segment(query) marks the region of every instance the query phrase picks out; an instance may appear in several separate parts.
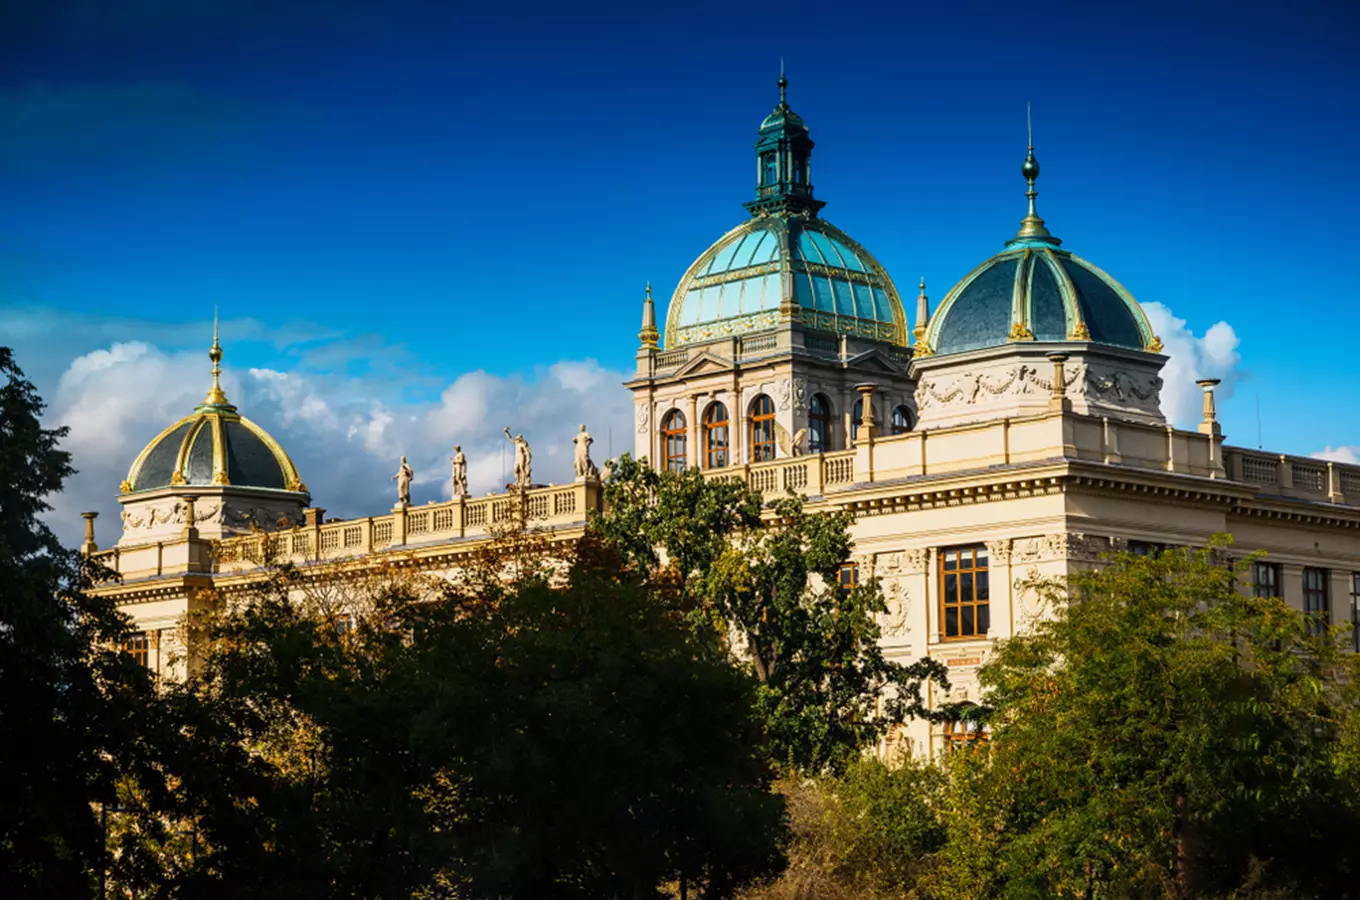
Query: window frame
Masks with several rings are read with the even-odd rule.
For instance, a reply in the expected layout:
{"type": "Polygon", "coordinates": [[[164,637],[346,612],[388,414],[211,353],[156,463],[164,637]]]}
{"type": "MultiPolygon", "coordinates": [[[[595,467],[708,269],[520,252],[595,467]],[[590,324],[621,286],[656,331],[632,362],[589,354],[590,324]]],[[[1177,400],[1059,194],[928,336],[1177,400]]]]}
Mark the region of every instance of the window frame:
{"type": "Polygon", "coordinates": [[[985,543],[941,548],[937,554],[938,575],[937,579],[939,626],[939,641],[948,642],[986,639],[990,631],[990,559],[985,543]],[[969,577],[971,599],[964,601],[964,574],[969,577]],[[971,613],[972,631],[964,631],[964,611],[971,613]],[[955,613],[954,622],[955,634],[949,634],[951,608],[955,613]],[[950,600],[949,579],[954,578],[954,599],[950,600]],[[979,628],[979,619],[986,617],[986,627],[979,628]],[[985,591],[985,598],[978,597],[985,591]]]}
{"type": "Polygon", "coordinates": [[[987,742],[990,738],[990,732],[985,725],[961,718],[944,722],[941,733],[944,739],[944,750],[948,755],[974,745],[987,742]]]}
{"type": "Polygon", "coordinates": [[[832,449],[832,428],[834,419],[830,401],[825,395],[819,393],[812,395],[808,409],[808,454],[816,454],[828,452],[832,449]]]}
{"type": "Polygon", "coordinates": [[[859,567],[857,562],[849,561],[839,566],[837,578],[838,585],[843,592],[848,593],[854,590],[859,584],[859,567]]]}
{"type": "Polygon", "coordinates": [[[1324,635],[1330,625],[1330,599],[1329,595],[1330,569],[1317,567],[1303,567],[1301,580],[1303,599],[1303,609],[1307,622],[1308,633],[1315,636],[1324,635]],[[1310,577],[1315,579],[1318,584],[1310,585],[1310,577]]]}
{"type": "Polygon", "coordinates": [[[703,435],[704,465],[706,469],[726,468],[731,462],[731,420],[725,404],[720,401],[714,401],[705,410],[702,429],[703,435]],[[715,445],[714,438],[716,432],[720,438],[720,443],[715,445]]]}
{"type": "Polygon", "coordinates": [[[123,652],[130,656],[134,661],[145,667],[149,666],[149,652],[150,648],[149,631],[138,631],[130,634],[124,639],[122,648],[123,652]]]}
{"type": "Polygon", "coordinates": [[[663,417],[660,432],[662,462],[665,470],[679,473],[687,466],[687,419],[680,409],[672,409],[663,417]]]}
{"type": "Polygon", "coordinates": [[[774,402],[768,395],[762,393],[752,400],[748,413],[749,418],[748,429],[748,444],[751,463],[770,461],[777,458],[776,431],[775,427],[776,409],[774,402]]]}
{"type": "Polygon", "coordinates": [[[1352,628],[1352,649],[1360,653],[1360,572],[1351,572],[1351,581],[1350,607],[1352,628]]]}
{"type": "Polygon", "coordinates": [[[893,408],[890,425],[891,433],[895,435],[909,433],[914,429],[915,421],[910,409],[905,405],[899,405],[893,408]]]}
{"type": "Polygon", "coordinates": [[[1257,598],[1283,598],[1281,564],[1271,562],[1257,561],[1252,564],[1251,576],[1253,596],[1257,598]],[[1263,581],[1261,577],[1262,573],[1269,573],[1269,578],[1263,581]]]}

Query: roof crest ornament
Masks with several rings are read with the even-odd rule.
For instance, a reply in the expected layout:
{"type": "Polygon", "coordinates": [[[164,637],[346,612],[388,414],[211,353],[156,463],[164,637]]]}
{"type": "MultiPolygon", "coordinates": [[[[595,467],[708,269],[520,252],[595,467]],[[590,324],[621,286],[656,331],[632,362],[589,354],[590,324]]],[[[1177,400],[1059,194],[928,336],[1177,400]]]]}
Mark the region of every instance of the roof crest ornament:
{"type": "Polygon", "coordinates": [[[212,372],[213,383],[201,406],[210,407],[218,407],[230,410],[236,409],[229,402],[220,385],[221,368],[220,364],[223,354],[219,339],[219,330],[218,311],[215,304],[214,313],[213,342],[209,352],[209,356],[213,364],[212,372]]]}
{"type": "Polygon", "coordinates": [[[1028,186],[1026,193],[1028,201],[1028,209],[1014,240],[1033,239],[1056,245],[1061,242],[1052,236],[1046,227],[1043,219],[1038,216],[1035,202],[1038,193],[1035,184],[1040,172],[1040,166],[1034,154],[1032,130],[1032,113],[1031,106],[1027,101],[1027,125],[1028,151],[1022,167],[1022,176],[1026,179],[1028,186]]]}
{"type": "Polygon", "coordinates": [[[641,347],[648,349],[657,349],[660,335],[656,325],[654,302],[652,298],[650,280],[646,285],[646,292],[643,306],[642,323],[639,335],[641,347]]]}

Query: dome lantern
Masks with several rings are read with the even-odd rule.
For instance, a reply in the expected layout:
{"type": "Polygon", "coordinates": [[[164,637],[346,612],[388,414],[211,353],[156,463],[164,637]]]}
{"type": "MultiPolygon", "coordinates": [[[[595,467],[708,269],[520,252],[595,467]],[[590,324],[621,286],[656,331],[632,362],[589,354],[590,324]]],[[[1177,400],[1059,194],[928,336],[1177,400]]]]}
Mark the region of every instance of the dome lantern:
{"type": "Polygon", "coordinates": [[[814,198],[810,175],[810,159],[814,143],[803,120],[789,107],[786,97],[788,81],[783,72],[781,63],[781,74],[779,79],[780,101],[774,111],[762,121],[755,144],[758,180],[755,199],[743,205],[755,217],[776,214],[802,214],[814,216],[826,204],[814,198]]]}

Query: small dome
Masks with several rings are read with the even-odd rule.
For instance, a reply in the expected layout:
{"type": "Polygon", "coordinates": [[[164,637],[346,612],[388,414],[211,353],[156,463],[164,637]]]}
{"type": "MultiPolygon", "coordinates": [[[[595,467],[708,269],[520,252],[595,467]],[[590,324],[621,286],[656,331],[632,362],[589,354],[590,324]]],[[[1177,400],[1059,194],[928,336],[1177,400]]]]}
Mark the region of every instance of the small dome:
{"type": "Polygon", "coordinates": [[[945,354],[998,346],[1017,340],[1090,342],[1139,350],[1160,350],[1160,345],[1138,303],[1110,276],[1092,264],[1056,246],[1053,239],[1011,241],[1011,247],[977,267],[948,293],[930,322],[925,341],[931,353],[945,354]]]}
{"type": "Polygon", "coordinates": [[[787,274],[804,326],[837,333],[847,333],[905,346],[907,335],[906,317],[897,292],[885,270],[871,254],[830,223],[817,217],[768,215],[750,220],[728,232],[699,257],[682,278],[672,298],[667,319],[666,344],[672,348],[725,336],[776,327],[787,274]]]}
{"type": "Polygon", "coordinates": [[[123,487],[125,493],[152,490],[172,486],[202,486],[225,485],[300,492],[307,492],[291,459],[271,436],[256,424],[234,412],[199,407],[194,414],[178,421],[152,440],[133,463],[123,487]]]}
{"type": "Polygon", "coordinates": [[[193,414],[180,420],[159,434],[138,455],[121,487],[121,493],[134,493],[176,486],[227,486],[257,488],[306,494],[307,490],[290,458],[278,443],[263,429],[240,414],[228,401],[219,384],[221,349],[215,334],[210,357],[213,362],[213,385],[203,403],[196,407],[193,414]]]}

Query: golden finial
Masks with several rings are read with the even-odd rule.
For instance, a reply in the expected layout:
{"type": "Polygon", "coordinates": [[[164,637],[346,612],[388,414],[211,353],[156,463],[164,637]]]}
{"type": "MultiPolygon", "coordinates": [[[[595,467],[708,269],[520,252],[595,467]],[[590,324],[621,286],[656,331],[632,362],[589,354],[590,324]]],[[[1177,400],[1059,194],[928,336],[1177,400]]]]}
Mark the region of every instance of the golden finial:
{"type": "Polygon", "coordinates": [[[207,406],[230,407],[229,402],[220,385],[221,361],[223,354],[219,339],[218,311],[215,305],[214,310],[214,323],[213,342],[209,352],[209,356],[213,364],[213,384],[202,405],[207,406]]]}
{"type": "Polygon", "coordinates": [[[1017,234],[1017,238],[1047,238],[1051,236],[1042,219],[1037,215],[1035,201],[1037,194],[1035,183],[1040,173],[1040,167],[1034,155],[1034,148],[1032,138],[1032,117],[1030,105],[1027,101],[1027,119],[1028,153],[1022,167],[1022,175],[1027,181],[1028,212],[1022,221],[1020,229],[1017,234]]]}
{"type": "Polygon", "coordinates": [[[641,328],[639,332],[639,339],[643,348],[657,349],[659,340],[659,333],[656,325],[654,304],[651,294],[651,286],[648,280],[646,287],[641,328]]]}

